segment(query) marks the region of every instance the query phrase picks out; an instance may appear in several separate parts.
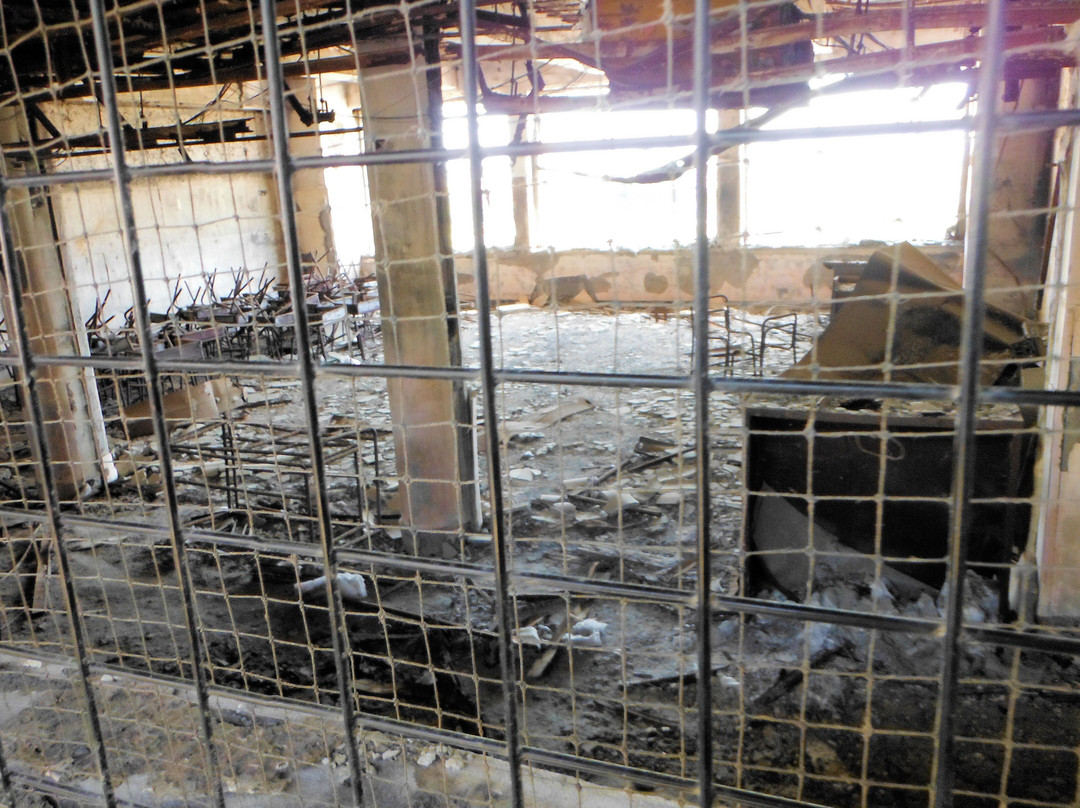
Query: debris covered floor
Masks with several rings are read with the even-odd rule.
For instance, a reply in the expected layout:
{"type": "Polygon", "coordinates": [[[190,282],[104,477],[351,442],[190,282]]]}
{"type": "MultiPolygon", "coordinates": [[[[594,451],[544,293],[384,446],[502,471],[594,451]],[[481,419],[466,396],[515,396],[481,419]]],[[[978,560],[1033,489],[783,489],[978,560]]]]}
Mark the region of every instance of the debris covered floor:
{"type": "MultiPolygon", "coordinates": [[[[696,760],[695,610],[647,595],[649,586],[691,591],[695,582],[695,478],[691,395],[677,390],[502,384],[498,417],[514,570],[527,576],[514,597],[516,666],[523,672],[521,732],[525,745],[692,779],[696,760]],[[641,598],[571,597],[545,574],[642,585],[641,598]]],[[[215,690],[214,730],[226,787],[244,795],[229,805],[348,804],[344,745],[336,712],[323,710],[340,702],[313,510],[299,382],[265,377],[220,377],[212,383],[235,386],[236,399],[171,434],[198,620],[207,644],[207,676],[215,690]],[[221,695],[230,691],[289,699],[276,711],[221,695]],[[232,536],[265,542],[265,550],[229,542],[232,536]],[[309,555],[279,545],[284,540],[307,542],[309,555]]],[[[883,574],[852,579],[840,564],[811,578],[810,606],[913,618],[911,634],[714,610],[713,707],[717,779],[723,784],[838,806],[927,806],[938,716],[941,646],[944,596],[928,585],[905,586],[883,574]]],[[[402,571],[387,565],[343,561],[340,571],[356,703],[364,713],[490,738],[502,738],[503,716],[492,577],[402,571]]],[[[145,439],[128,439],[122,418],[112,433],[123,477],[83,505],[133,528],[130,532],[70,529],[67,538],[90,658],[138,674],[191,677],[190,653],[154,454],[145,439]]],[[[964,804],[1073,804],[1080,728],[1075,658],[973,644],[963,655],[956,701],[955,786],[964,804]]],[[[338,547],[425,556],[492,569],[490,534],[414,539],[396,524],[395,464],[385,380],[322,374],[316,390],[326,443],[330,502],[338,547]]],[[[495,355],[503,367],[663,374],[686,370],[692,348],[689,319],[632,312],[596,313],[507,306],[497,312],[495,355]]],[[[153,806],[208,789],[190,696],[156,680],[96,674],[104,734],[122,796],[153,806]]],[[[79,695],[63,668],[12,654],[0,659],[0,732],[18,739],[4,750],[12,766],[73,789],[101,790],[81,721],[79,695]]],[[[754,400],[717,393],[709,400],[714,593],[758,596],[782,606],[796,599],[753,572],[744,547],[746,408],[754,400]]],[[[361,734],[374,805],[397,805],[427,789],[463,798],[506,800],[504,764],[487,757],[368,730],[361,734]]],[[[37,652],[74,655],[61,586],[47,559],[28,567],[35,525],[8,523],[0,595],[6,605],[31,590],[32,609],[8,605],[0,615],[2,638],[37,652]]],[[[827,319],[795,314],[761,343],[763,316],[737,311],[734,325],[716,345],[713,362],[739,375],[775,377],[804,355],[827,319]]],[[[966,580],[965,623],[992,624],[1003,614],[999,579],[972,571],[966,580]]],[[[355,340],[330,341],[328,355],[344,362],[381,360],[378,330],[369,326],[361,360],[355,340]]],[[[476,315],[464,312],[464,365],[477,365],[476,315]]],[[[883,409],[909,416],[952,414],[948,407],[882,402],[883,409]]],[[[34,499],[30,470],[9,473],[3,488],[34,499]]],[[[686,791],[658,783],[651,798],[659,807],[690,798],[686,791]]],[[[529,788],[570,789],[571,778],[550,773],[529,788]]],[[[5,402],[10,450],[17,453],[18,412],[5,402]]],[[[585,775],[603,805],[605,777],[585,775]]],[[[840,403],[790,399],[803,408],[840,403]]]]}

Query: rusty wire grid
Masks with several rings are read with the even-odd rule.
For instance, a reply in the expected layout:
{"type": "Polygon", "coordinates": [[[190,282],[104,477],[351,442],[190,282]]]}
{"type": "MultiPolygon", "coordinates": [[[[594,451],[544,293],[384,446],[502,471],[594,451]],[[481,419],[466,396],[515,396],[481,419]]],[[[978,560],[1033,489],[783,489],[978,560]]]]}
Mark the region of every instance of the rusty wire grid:
{"type": "MultiPolygon", "coordinates": [[[[1076,481],[1052,482],[1068,465],[1078,394],[1069,375],[1080,160],[1072,151],[1079,118],[1071,26],[1080,16],[1076,3],[883,4],[523,2],[363,4],[347,0],[172,4],[164,1],[0,3],[0,227],[5,285],[0,384],[0,805],[537,805],[1069,806],[1078,800],[1080,634],[1054,611],[1076,587],[1068,550],[1048,537],[1069,532],[1076,481]],[[779,232],[823,230],[829,209],[806,209],[804,222],[725,229],[732,175],[754,182],[759,145],[883,143],[882,162],[949,132],[966,150],[956,169],[959,238],[942,245],[881,244],[823,251],[796,272],[762,265],[759,248],[779,232]],[[965,84],[954,114],[819,126],[783,117],[814,99],[948,82],[965,84]],[[1003,138],[1043,136],[1053,179],[1041,202],[1001,200],[1003,138]],[[1049,61],[1060,71],[1053,106],[1016,112],[1007,98],[1049,61]],[[352,265],[327,238],[331,170],[350,201],[337,230],[363,242],[352,265]],[[1039,257],[1001,258],[994,237],[1008,228],[1046,240],[1039,257]],[[627,133],[559,118],[569,110],[641,128],[627,133]],[[1029,261],[1027,274],[1002,285],[1005,260],[1029,261]],[[576,253],[584,271],[558,271],[576,253]],[[873,35],[906,32],[895,47],[873,35]]],[[[823,189],[846,178],[792,178],[823,189]]]]}

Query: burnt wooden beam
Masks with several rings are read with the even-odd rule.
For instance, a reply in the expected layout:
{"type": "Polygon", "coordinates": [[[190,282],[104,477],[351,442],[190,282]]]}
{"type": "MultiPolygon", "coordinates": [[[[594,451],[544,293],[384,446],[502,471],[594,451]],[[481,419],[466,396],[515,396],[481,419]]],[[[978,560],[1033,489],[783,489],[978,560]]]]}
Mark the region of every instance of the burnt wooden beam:
{"type": "MultiPolygon", "coordinates": [[[[864,12],[838,11],[790,24],[771,26],[745,32],[749,47],[768,47],[812,39],[903,30],[903,11],[897,8],[864,12]]],[[[981,28],[986,25],[989,5],[982,3],[924,7],[917,7],[910,13],[911,22],[916,30],[963,28],[981,28]]],[[[1080,19],[1080,2],[1058,2],[1050,3],[1040,0],[1036,2],[1010,2],[1004,7],[1007,26],[1033,27],[1071,24],[1080,19]]],[[[712,52],[718,53],[735,51],[741,47],[741,37],[737,36],[714,41],[712,52]]]]}
{"type": "MultiPolygon", "coordinates": [[[[281,65],[285,78],[294,78],[336,72],[346,72],[363,67],[391,64],[408,64],[410,60],[407,41],[403,39],[376,43],[353,55],[289,62],[281,65]]],[[[207,72],[200,72],[166,78],[136,78],[124,82],[122,92],[144,92],[174,88],[187,88],[219,85],[232,82],[257,80],[266,77],[261,65],[250,63],[233,67],[216,69],[212,76],[207,72]]],[[[75,88],[82,90],[75,95],[87,95],[85,88],[75,88]]]]}
{"type": "MultiPolygon", "coordinates": [[[[984,44],[981,37],[972,36],[967,38],[918,46],[909,50],[896,49],[818,61],[810,65],[777,68],[753,72],[748,76],[751,82],[767,82],[811,77],[821,73],[863,73],[900,68],[907,64],[920,67],[951,64],[977,60],[984,44]]],[[[1003,52],[1006,57],[1010,51],[1024,51],[1063,42],[1066,30],[1057,26],[1026,31],[1013,32],[1006,35],[1003,52]]]]}
{"type": "MultiPolygon", "coordinates": [[[[190,24],[164,32],[166,41],[171,45],[176,42],[193,41],[205,47],[207,40],[207,34],[223,34],[241,29],[261,33],[261,12],[256,4],[252,9],[223,12],[208,16],[205,20],[201,18],[190,24]]],[[[291,18],[304,13],[322,8],[332,7],[341,8],[344,4],[338,0],[332,3],[325,0],[281,0],[276,5],[275,10],[279,18],[291,18]]]]}
{"type": "MultiPolygon", "coordinates": [[[[252,131],[248,125],[248,118],[196,124],[177,124],[137,129],[130,127],[124,127],[125,148],[131,150],[144,150],[189,145],[231,142],[252,131]]],[[[46,145],[22,143],[15,143],[4,146],[3,153],[12,159],[25,159],[35,157],[50,156],[54,152],[69,154],[86,154],[109,153],[109,138],[106,132],[66,137],[57,132],[56,137],[46,145]]]]}
{"type": "MultiPolygon", "coordinates": [[[[770,26],[746,32],[746,39],[751,48],[769,47],[809,40],[865,33],[878,33],[903,30],[903,13],[899,8],[868,12],[838,11],[790,24],[770,26]]],[[[1017,0],[1006,5],[1006,23],[1011,27],[1036,27],[1068,25],[1080,20],[1080,1],[1048,3],[1044,0],[1017,0]]],[[[532,58],[570,58],[582,60],[595,50],[595,44],[535,42],[507,45],[481,43],[476,47],[481,60],[520,60],[532,58]]],[[[916,7],[913,13],[916,29],[981,28],[986,24],[988,6],[984,3],[916,7]]],[[[743,37],[739,35],[718,37],[711,48],[717,54],[737,51],[741,46],[743,37]]],[[[450,45],[454,52],[460,51],[457,45],[450,45]]],[[[1056,41],[1053,34],[1044,41],[1056,41]]]]}
{"type": "MultiPolygon", "coordinates": [[[[154,1],[138,0],[108,14],[113,38],[114,64],[127,66],[127,73],[153,73],[157,75],[120,77],[123,92],[146,89],[145,80],[161,79],[161,87],[192,86],[191,78],[201,73],[203,86],[219,83],[218,76],[257,78],[256,57],[250,41],[251,26],[261,18],[244,10],[194,19],[181,18],[177,27],[166,17],[163,31],[154,1]],[[130,16],[133,12],[149,12],[154,15],[136,26],[130,16]],[[144,57],[150,47],[170,50],[168,56],[144,57]],[[180,68],[184,72],[171,84],[164,72],[180,68]],[[211,71],[210,59],[219,60],[211,71]],[[197,35],[198,43],[186,47],[197,35]],[[116,25],[122,26],[122,38],[116,25]],[[220,63],[233,62],[226,68],[220,63]]],[[[8,26],[8,41],[18,43],[9,49],[0,49],[0,94],[19,88],[23,95],[41,100],[87,95],[86,91],[78,86],[87,69],[86,59],[70,57],[94,52],[89,43],[89,19],[71,19],[70,11],[62,26],[49,32],[47,37],[35,37],[29,19],[22,27],[8,26]]],[[[358,40],[384,40],[398,29],[404,34],[404,20],[398,10],[366,15],[361,21],[343,0],[283,0],[276,5],[283,20],[279,27],[283,56],[354,44],[358,40]],[[327,13],[299,21],[296,13],[324,9],[327,13]]],[[[456,10],[451,21],[450,6],[421,6],[410,12],[410,19],[437,19],[444,25],[456,25],[456,10]]],[[[256,24],[255,38],[262,39],[256,24]]]]}

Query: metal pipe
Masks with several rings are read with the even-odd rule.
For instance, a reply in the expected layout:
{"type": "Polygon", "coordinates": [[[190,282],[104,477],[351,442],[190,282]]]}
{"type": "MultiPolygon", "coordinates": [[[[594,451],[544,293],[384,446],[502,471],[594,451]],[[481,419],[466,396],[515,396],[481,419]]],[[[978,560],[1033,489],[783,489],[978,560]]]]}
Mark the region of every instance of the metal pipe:
{"type": "Polygon", "coordinates": [[[337,577],[337,563],[325,476],[323,447],[320,433],[315,388],[316,373],[312,347],[292,185],[296,168],[289,152],[288,127],[284,105],[285,89],[276,22],[275,0],[260,0],[272,135],[273,153],[281,221],[294,317],[295,342],[301,374],[301,389],[312,464],[312,479],[315,484],[320,544],[323,556],[334,661],[345,732],[345,741],[350,773],[349,787],[356,806],[363,805],[362,764],[355,737],[356,724],[353,698],[351,650],[348,644],[344,608],[337,577]]]}
{"type": "Polygon", "coordinates": [[[696,694],[697,718],[697,757],[698,802],[701,808],[711,808],[714,802],[713,686],[711,585],[712,581],[709,410],[711,387],[709,375],[709,345],[710,253],[707,227],[708,215],[708,169],[712,141],[707,125],[712,70],[710,0],[694,0],[693,70],[693,101],[695,117],[695,201],[696,236],[694,255],[693,362],[692,368],[696,488],[696,549],[697,571],[696,589],[697,611],[695,623],[698,673],[696,694]]]}
{"type": "Polygon", "coordinates": [[[476,299],[480,346],[481,381],[491,508],[491,528],[497,591],[495,597],[499,656],[503,694],[507,751],[510,768],[511,802],[514,808],[524,808],[523,798],[517,688],[511,632],[513,587],[510,567],[512,560],[507,542],[500,447],[496,422],[496,387],[498,383],[494,367],[491,321],[491,303],[485,240],[482,177],[482,158],[478,127],[478,74],[476,35],[476,0],[460,0],[460,27],[463,61],[463,80],[467,119],[471,201],[474,245],[473,250],[476,279],[476,299]]]}
{"type": "MultiPolygon", "coordinates": [[[[833,380],[811,380],[740,378],[717,374],[709,377],[709,391],[734,394],[795,395],[815,396],[830,395],[856,398],[895,399],[933,401],[957,401],[957,386],[927,383],[867,382],[833,380]]],[[[496,383],[526,383],[613,388],[693,389],[693,377],[687,375],[607,373],[513,369],[494,369],[496,383]]],[[[339,376],[349,378],[426,378],[456,381],[474,381],[482,378],[480,368],[388,365],[355,365],[318,363],[316,367],[316,376],[339,376]]],[[[301,372],[298,362],[252,362],[193,360],[157,360],[159,371],[208,375],[268,376],[298,378],[301,372]]],[[[978,390],[978,403],[1055,406],[1080,406],[1080,390],[1044,390],[992,386],[978,390]]],[[[141,360],[105,357],[51,356],[36,358],[39,365],[74,365],[106,370],[142,370],[141,360]]],[[[0,356],[0,366],[18,366],[18,358],[0,356]]]]}
{"type": "MultiPolygon", "coordinates": [[[[968,119],[817,127],[795,127],[772,129],[722,130],[711,137],[712,148],[767,142],[908,134],[912,135],[952,131],[970,132],[973,125],[968,119]]],[[[546,154],[562,154],[599,151],[662,149],[694,147],[694,136],[653,136],[647,137],[551,142],[534,141],[480,148],[480,159],[499,156],[524,157],[546,154]]],[[[468,158],[468,149],[427,149],[385,152],[367,152],[348,155],[323,155],[293,159],[294,170],[426,162],[443,162],[468,158]]],[[[132,179],[200,175],[216,176],[247,173],[268,173],[274,170],[273,160],[246,159],[226,162],[196,161],[186,163],[130,166],[132,179]]],[[[1000,132],[1026,132],[1080,125],[1080,108],[1037,112],[1014,113],[999,116],[997,127],[1000,132]]],[[[39,177],[12,177],[8,179],[10,186],[36,186],[111,181],[111,169],[80,169],[59,172],[39,177]]]]}
{"type": "Polygon", "coordinates": [[[970,500],[976,483],[976,453],[975,436],[986,303],[985,299],[990,199],[997,151],[994,147],[997,116],[997,95],[1003,73],[1004,60],[998,58],[1005,35],[1003,0],[988,0],[988,26],[984,29],[973,142],[974,163],[971,174],[971,204],[965,235],[963,271],[964,311],[960,349],[960,390],[953,453],[953,501],[951,517],[947,580],[948,592],[944,615],[942,682],[936,713],[933,808],[952,807],[954,773],[953,756],[955,728],[954,711],[958,690],[958,673],[962,635],[965,569],[972,524],[972,506],[970,500]]]}
{"type": "Polygon", "coordinates": [[[190,646],[190,660],[198,698],[199,726],[210,770],[208,780],[213,783],[213,799],[218,808],[225,808],[224,786],[213,738],[212,723],[209,711],[206,676],[202,661],[207,657],[194,600],[194,591],[187,562],[165,415],[160,375],[155,358],[145,283],[123,138],[123,129],[118,109],[116,84],[104,0],[91,0],[90,6],[95,54],[98,64],[106,128],[110,135],[113,180],[116,188],[121,232],[128,259],[134,296],[134,310],[153,425],[159,449],[158,461],[164,487],[170,534],[175,557],[187,636],[190,646]]]}

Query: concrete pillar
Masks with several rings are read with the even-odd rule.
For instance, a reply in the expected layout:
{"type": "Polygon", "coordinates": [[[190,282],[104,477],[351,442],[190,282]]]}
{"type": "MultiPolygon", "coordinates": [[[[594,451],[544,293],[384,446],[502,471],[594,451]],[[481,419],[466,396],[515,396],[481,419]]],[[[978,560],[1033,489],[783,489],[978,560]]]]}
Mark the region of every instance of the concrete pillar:
{"type": "MultiPolygon", "coordinates": [[[[385,358],[388,365],[460,366],[455,275],[449,240],[449,217],[444,175],[432,163],[410,163],[368,167],[385,358]]],[[[462,384],[426,379],[389,379],[388,384],[398,470],[402,483],[402,521],[422,537],[417,549],[424,553],[445,551],[445,542],[424,542],[427,531],[460,531],[477,525],[474,453],[467,397],[462,384]]],[[[365,147],[369,151],[398,151],[425,148],[439,141],[441,87],[437,70],[430,71],[431,89],[423,74],[397,66],[360,69],[359,78],[365,147]]]]}
{"type": "MultiPolygon", "coordinates": [[[[531,249],[528,174],[528,165],[530,158],[520,156],[513,159],[511,170],[512,202],[515,231],[514,249],[527,251],[531,249]]],[[[512,139],[517,131],[519,122],[517,117],[510,117],[510,135],[512,139]]]]}
{"type": "MultiPolygon", "coordinates": [[[[331,212],[323,170],[305,169],[294,174],[293,186],[298,238],[304,272],[324,274],[337,267],[337,256],[333,236],[331,212]]],[[[321,145],[316,126],[307,127],[292,108],[287,105],[286,111],[290,134],[304,135],[290,138],[290,152],[297,157],[321,156],[321,145]]],[[[275,278],[278,283],[287,285],[290,281],[277,206],[276,180],[272,174],[265,174],[264,178],[273,201],[274,219],[274,236],[277,255],[275,278]]],[[[252,132],[266,138],[264,156],[272,156],[268,120],[262,115],[256,115],[252,120],[252,132]]],[[[244,85],[244,96],[255,100],[266,93],[265,83],[252,82],[244,85]]],[[[303,85],[297,80],[293,88],[304,104],[307,96],[303,85]]]]}
{"type": "MultiPolygon", "coordinates": [[[[1080,619],[1080,588],[1076,584],[1080,570],[1080,431],[1075,411],[1064,407],[1045,407],[1039,411],[1040,459],[1036,466],[1035,488],[1038,510],[1035,551],[1026,550],[1027,561],[1033,556],[1038,566],[1037,609],[1040,619],[1080,619]]],[[[1080,203],[1080,156],[1076,152],[1074,139],[1070,160],[1065,211],[1057,217],[1058,228],[1043,305],[1043,317],[1050,327],[1045,374],[1036,386],[1057,390],[1080,390],[1080,274],[1080,219],[1075,206],[1080,203]]],[[[1011,601],[1021,600],[1018,592],[1012,592],[1011,601]]]]}
{"type": "MultiPolygon", "coordinates": [[[[738,246],[742,235],[741,172],[742,147],[729,148],[717,157],[717,242],[721,247],[730,249],[738,246]]],[[[734,128],[741,123],[741,110],[724,109],[720,111],[720,129],[734,128]]]]}
{"type": "MultiPolygon", "coordinates": [[[[281,220],[275,176],[272,172],[266,172],[259,175],[264,188],[259,189],[258,194],[268,194],[271,216],[266,225],[269,231],[268,235],[274,248],[275,262],[273,266],[268,268],[268,275],[272,273],[276,282],[286,288],[290,281],[283,235],[280,224],[281,220]]],[[[271,129],[268,117],[268,103],[265,96],[267,91],[266,82],[245,82],[240,85],[240,107],[250,106],[261,111],[251,119],[252,132],[263,139],[259,144],[262,153],[256,156],[271,160],[273,156],[272,144],[269,139],[271,129]]]]}
{"type": "MultiPolygon", "coordinates": [[[[1030,317],[1034,313],[1035,295],[1030,291],[1023,292],[1007,291],[1018,285],[1033,286],[1042,282],[1047,217],[1045,213],[1019,213],[1032,210],[1045,211],[1050,201],[1055,130],[1046,130],[1005,135],[995,142],[996,155],[990,206],[991,213],[1011,213],[1015,215],[994,217],[989,232],[988,301],[1030,317]]],[[[997,103],[1004,112],[1031,112],[1057,109],[1060,95],[1060,65],[1048,62],[1034,71],[1035,75],[1022,79],[1007,76],[997,103]]]]}
{"type": "MultiPolygon", "coordinates": [[[[1032,584],[1023,566],[1011,577],[1010,604],[1021,613],[1022,619],[1075,624],[1080,617],[1080,587],[1076,586],[1080,570],[1080,412],[1073,408],[1050,406],[1039,408],[1040,454],[1036,464],[1034,485],[1035,547],[1027,546],[1023,561],[1037,564],[1037,587],[1032,584]],[[1036,594],[1036,615],[1022,610],[1036,594]]],[[[1060,201],[1063,209],[1055,216],[1055,231],[1041,307],[1042,320],[1049,326],[1046,357],[1041,376],[1038,369],[1025,371],[1033,376],[1025,381],[1025,386],[1055,390],[1080,391],[1080,207],[1080,154],[1075,133],[1068,132],[1060,148],[1065,156],[1060,176],[1060,201]]],[[[1074,105],[1080,85],[1075,73],[1070,78],[1070,105],[1074,105]]]]}
{"type": "MultiPolygon", "coordinates": [[[[299,245],[305,273],[326,274],[337,267],[337,257],[334,242],[330,207],[323,170],[307,169],[294,174],[293,193],[297,209],[296,216],[299,245]]],[[[290,135],[299,134],[304,136],[290,137],[290,152],[297,157],[321,156],[322,152],[317,123],[307,127],[290,105],[287,110],[290,135]]],[[[307,88],[299,80],[294,79],[291,86],[301,104],[307,106],[309,95],[307,88]]]]}
{"type": "MultiPolygon", "coordinates": [[[[88,355],[84,324],[73,298],[57,242],[57,226],[46,187],[16,187],[8,192],[8,214],[14,237],[24,291],[23,301],[14,301],[25,313],[32,352],[39,355],[88,355]]],[[[61,500],[77,499],[86,486],[111,475],[111,463],[93,370],[70,367],[42,367],[36,372],[54,477],[61,500]]],[[[29,128],[20,107],[7,107],[0,111],[0,143],[26,142],[29,128]]],[[[32,164],[5,156],[5,171],[10,177],[40,170],[32,164]]],[[[10,306],[10,287],[4,296],[6,305],[10,306]]]]}

